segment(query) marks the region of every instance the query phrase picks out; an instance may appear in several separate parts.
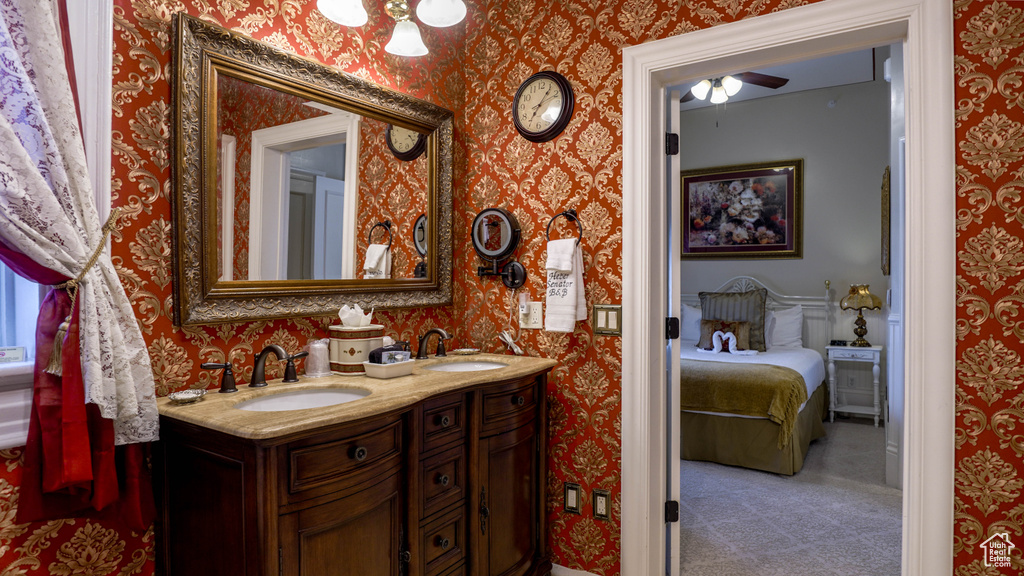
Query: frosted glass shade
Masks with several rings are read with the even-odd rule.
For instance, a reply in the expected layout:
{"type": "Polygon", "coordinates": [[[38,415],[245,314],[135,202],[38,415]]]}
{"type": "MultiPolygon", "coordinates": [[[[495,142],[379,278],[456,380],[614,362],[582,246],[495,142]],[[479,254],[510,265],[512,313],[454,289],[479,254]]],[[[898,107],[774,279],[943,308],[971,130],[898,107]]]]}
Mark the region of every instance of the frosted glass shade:
{"type": "Polygon", "coordinates": [[[410,20],[397,21],[391,40],[385,46],[385,50],[392,54],[400,56],[420,56],[428,54],[428,50],[423,42],[418,28],[416,24],[410,20]]]}
{"type": "Polygon", "coordinates": [[[728,96],[725,89],[721,85],[717,85],[712,89],[711,93],[710,102],[716,104],[722,103],[728,100],[728,96]]]}
{"type": "Polygon", "coordinates": [[[690,91],[697,99],[702,100],[706,99],[709,91],[711,90],[712,86],[711,82],[708,80],[704,80],[699,83],[693,86],[690,91]]]}
{"type": "Polygon", "coordinates": [[[352,27],[356,27],[364,25],[368,20],[368,14],[363,4],[362,0],[317,0],[317,9],[328,19],[339,24],[352,27]]]}
{"type": "Polygon", "coordinates": [[[466,16],[467,8],[462,0],[421,0],[416,9],[416,14],[420,21],[427,25],[434,27],[447,27],[461,22],[466,16]]]}
{"type": "Polygon", "coordinates": [[[734,77],[726,75],[722,78],[721,82],[726,94],[730,97],[735,95],[743,86],[743,82],[734,77]]]}

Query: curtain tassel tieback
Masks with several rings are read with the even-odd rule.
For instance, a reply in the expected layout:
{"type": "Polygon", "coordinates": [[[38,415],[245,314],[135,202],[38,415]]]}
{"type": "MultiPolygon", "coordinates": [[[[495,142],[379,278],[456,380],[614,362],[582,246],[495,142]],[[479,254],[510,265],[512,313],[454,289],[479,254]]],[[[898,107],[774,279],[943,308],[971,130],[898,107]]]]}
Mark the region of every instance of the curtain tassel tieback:
{"type": "Polygon", "coordinates": [[[108,237],[115,227],[120,214],[121,208],[113,208],[107,220],[102,229],[103,235],[89,260],[76,278],[57,285],[53,288],[66,290],[70,297],[71,305],[69,313],[59,326],[55,336],[54,342],[45,372],[55,376],[62,376],[62,344],[70,325],[76,301],[78,286],[86,274],[96,262],[102,252],[108,237]]]}

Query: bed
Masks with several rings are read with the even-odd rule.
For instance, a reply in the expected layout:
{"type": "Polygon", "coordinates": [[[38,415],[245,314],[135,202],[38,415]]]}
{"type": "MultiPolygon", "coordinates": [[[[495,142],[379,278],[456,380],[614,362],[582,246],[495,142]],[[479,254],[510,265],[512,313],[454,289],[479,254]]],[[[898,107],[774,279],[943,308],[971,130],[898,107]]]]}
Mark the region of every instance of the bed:
{"type": "Polygon", "coordinates": [[[832,311],[827,286],[823,297],[785,296],[773,290],[757,279],[745,276],[732,279],[713,291],[685,295],[680,346],[681,451],[683,459],[709,461],[787,475],[799,472],[812,440],[826,435],[822,422],[828,410],[828,392],[823,354],[830,335],[832,311]],[[726,323],[725,328],[750,329],[748,348],[762,348],[756,355],[713,353],[698,348],[698,338],[704,335],[706,346],[709,331],[724,327],[710,320],[734,321],[739,314],[743,326],[726,323]],[[764,315],[757,314],[762,301],[764,315]]]}

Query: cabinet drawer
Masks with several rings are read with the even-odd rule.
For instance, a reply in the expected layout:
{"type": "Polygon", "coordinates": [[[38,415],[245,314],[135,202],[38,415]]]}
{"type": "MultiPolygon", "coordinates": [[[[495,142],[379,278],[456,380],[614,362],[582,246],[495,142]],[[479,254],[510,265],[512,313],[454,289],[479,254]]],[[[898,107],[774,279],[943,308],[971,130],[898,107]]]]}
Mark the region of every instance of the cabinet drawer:
{"type": "Polygon", "coordinates": [[[466,433],[467,413],[465,398],[462,393],[444,396],[426,401],[422,408],[421,449],[424,453],[457,440],[464,438],[466,433]]]}
{"type": "Polygon", "coordinates": [[[465,539],[466,533],[464,511],[460,508],[425,527],[422,533],[422,539],[421,548],[424,568],[423,573],[427,576],[437,575],[462,561],[465,555],[465,539]]]}
{"type": "Polygon", "coordinates": [[[401,444],[401,421],[395,421],[381,428],[327,442],[305,446],[288,445],[288,491],[293,494],[321,487],[329,488],[316,493],[343,489],[365,481],[367,476],[383,467],[400,462],[401,444]]]}
{"type": "Polygon", "coordinates": [[[875,357],[875,352],[868,350],[832,350],[830,353],[831,358],[835,360],[865,360],[872,361],[875,357]]]}
{"type": "Polygon", "coordinates": [[[537,402],[537,387],[535,381],[531,380],[526,382],[516,382],[500,387],[485,389],[482,394],[482,427],[485,432],[509,424],[516,427],[528,421],[533,418],[537,402]]]}
{"type": "Polygon", "coordinates": [[[421,518],[426,518],[450,506],[463,501],[466,494],[466,470],[465,445],[460,445],[423,460],[420,464],[420,478],[422,489],[421,518]]]}

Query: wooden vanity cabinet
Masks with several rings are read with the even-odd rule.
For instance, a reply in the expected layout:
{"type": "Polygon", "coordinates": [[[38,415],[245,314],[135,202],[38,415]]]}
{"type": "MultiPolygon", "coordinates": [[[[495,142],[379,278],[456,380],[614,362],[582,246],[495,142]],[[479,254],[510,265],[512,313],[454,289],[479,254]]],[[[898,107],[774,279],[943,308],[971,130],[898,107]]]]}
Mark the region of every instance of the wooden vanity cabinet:
{"type": "Polygon", "coordinates": [[[546,435],[545,373],[438,395],[395,413],[317,429],[290,437],[261,441],[243,439],[165,417],[156,453],[158,497],[162,502],[158,531],[158,573],[176,576],[544,576],[551,571],[545,540],[544,496],[546,435]]]}

